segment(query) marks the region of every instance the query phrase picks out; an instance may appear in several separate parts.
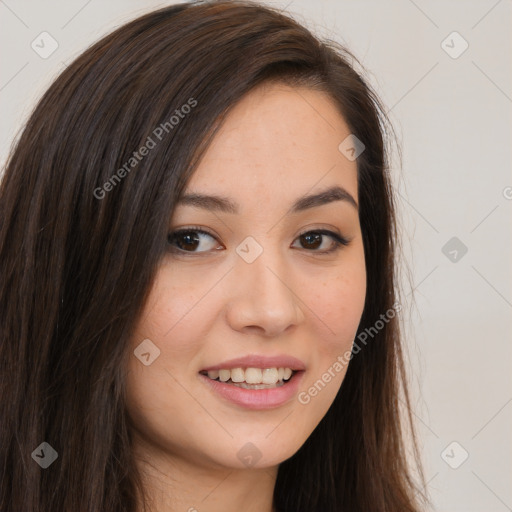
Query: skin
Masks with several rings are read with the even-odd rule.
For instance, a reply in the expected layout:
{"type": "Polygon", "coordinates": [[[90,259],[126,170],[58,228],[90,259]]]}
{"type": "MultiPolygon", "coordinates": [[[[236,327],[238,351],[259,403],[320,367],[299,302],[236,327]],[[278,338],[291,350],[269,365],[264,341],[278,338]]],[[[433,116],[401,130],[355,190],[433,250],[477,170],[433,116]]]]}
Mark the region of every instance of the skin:
{"type": "Polygon", "coordinates": [[[127,410],[133,425],[135,451],[153,511],[274,511],[272,497],[279,464],[293,455],[303,444],[329,409],[342,383],[346,366],[305,406],[296,397],[279,408],[254,411],[235,405],[211,391],[198,375],[201,369],[233,358],[253,354],[291,354],[307,365],[299,391],[307,391],[340,356],[351,348],[364,307],[366,282],[363,244],[357,208],[346,201],[336,201],[293,214],[287,212],[294,200],[337,184],[351,194],[357,203],[357,163],[346,158],[337,147],[351,132],[329,96],[319,91],[266,83],[253,90],[233,108],[184,191],[226,196],[240,205],[239,214],[211,211],[183,204],[174,210],[169,231],[197,225],[216,236],[200,235],[200,243],[187,252],[170,252],[161,261],[152,290],[131,343],[133,351],[144,339],[150,339],[160,350],[160,356],[147,367],[132,355],[127,376],[127,410]],[[302,240],[298,235],[316,229],[328,229],[340,233],[351,241],[328,255],[319,253],[334,246],[334,240],[325,234],[317,244],[302,240]],[[250,265],[237,254],[236,247],[250,235],[264,248],[262,254],[250,265]],[[237,456],[238,451],[250,441],[262,456],[254,466],[248,468],[237,456]]]}

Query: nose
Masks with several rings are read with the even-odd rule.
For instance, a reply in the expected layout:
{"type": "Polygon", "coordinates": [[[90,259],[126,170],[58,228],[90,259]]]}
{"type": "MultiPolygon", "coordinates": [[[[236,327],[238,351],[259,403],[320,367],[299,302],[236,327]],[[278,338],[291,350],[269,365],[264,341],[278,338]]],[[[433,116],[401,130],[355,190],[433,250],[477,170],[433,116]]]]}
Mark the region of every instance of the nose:
{"type": "Polygon", "coordinates": [[[301,301],[298,295],[298,290],[294,290],[294,284],[291,272],[286,270],[285,262],[280,258],[271,256],[268,251],[264,251],[254,262],[248,263],[241,258],[237,258],[234,269],[231,273],[230,279],[229,300],[227,306],[227,320],[231,327],[239,332],[258,333],[268,337],[274,337],[287,330],[301,323],[304,318],[301,301]]]}

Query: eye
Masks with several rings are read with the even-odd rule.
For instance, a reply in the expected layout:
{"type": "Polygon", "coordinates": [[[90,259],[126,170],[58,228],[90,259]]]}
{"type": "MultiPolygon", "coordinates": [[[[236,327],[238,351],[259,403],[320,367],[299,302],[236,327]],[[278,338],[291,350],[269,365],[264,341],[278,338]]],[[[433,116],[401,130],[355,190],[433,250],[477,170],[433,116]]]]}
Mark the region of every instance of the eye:
{"type": "MultiPolygon", "coordinates": [[[[196,227],[189,227],[172,232],[168,234],[168,242],[173,252],[198,253],[202,253],[219,249],[219,245],[215,236],[200,228],[196,227]],[[203,242],[203,250],[197,250],[203,242]]],[[[349,240],[332,231],[321,229],[304,232],[297,239],[305,250],[309,252],[315,252],[321,254],[325,254],[333,252],[349,244],[349,240]],[[330,244],[325,247],[325,236],[331,239],[330,244]]]]}
{"type": "Polygon", "coordinates": [[[193,227],[189,228],[181,229],[168,234],[168,242],[172,247],[173,250],[175,250],[192,253],[206,252],[209,250],[214,249],[217,244],[211,242],[216,240],[214,236],[202,229],[193,227]],[[203,247],[206,243],[206,248],[203,250],[196,250],[201,244],[203,241],[203,247]],[[208,245],[208,239],[210,239],[210,243],[208,245]]]}
{"type": "Polygon", "coordinates": [[[322,254],[330,253],[340,249],[341,247],[349,244],[349,240],[332,231],[320,229],[322,230],[314,230],[303,233],[297,238],[305,249],[306,249],[310,252],[316,252],[322,254]],[[321,250],[316,250],[324,245],[324,239],[327,235],[331,240],[331,244],[321,250]]]}

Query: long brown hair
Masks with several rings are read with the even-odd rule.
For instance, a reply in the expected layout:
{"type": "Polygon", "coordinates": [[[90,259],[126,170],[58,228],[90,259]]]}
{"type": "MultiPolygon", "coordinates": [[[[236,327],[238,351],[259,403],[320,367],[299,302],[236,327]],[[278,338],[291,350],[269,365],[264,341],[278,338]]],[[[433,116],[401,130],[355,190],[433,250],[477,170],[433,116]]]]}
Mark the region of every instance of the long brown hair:
{"type": "MultiPolygon", "coordinates": [[[[396,302],[396,218],[388,172],[386,117],[377,97],[352,66],[353,56],[338,44],[318,40],[307,29],[279,11],[250,2],[236,0],[177,4],[145,15],[112,32],[87,50],[65,69],[39,101],[10,156],[0,187],[0,510],[12,512],[133,512],[143,490],[132,452],[130,427],[124,407],[124,386],[130,337],[146,300],[158,265],[166,250],[168,222],[178,198],[229,109],[257,84],[273,80],[329,92],[350,128],[367,149],[357,158],[360,218],[366,261],[367,281],[366,302],[358,334],[373,325],[396,302]],[[34,462],[33,452],[45,441],[59,454],[57,460],[44,470],[34,462]],[[149,138],[155,145],[143,155],[139,148],[150,145],[149,138]]],[[[413,433],[397,316],[389,319],[351,361],[342,386],[327,414],[297,453],[280,465],[274,495],[276,506],[284,512],[418,511],[418,492],[406,459],[400,411],[401,400],[407,405],[405,418],[413,433]]]]}

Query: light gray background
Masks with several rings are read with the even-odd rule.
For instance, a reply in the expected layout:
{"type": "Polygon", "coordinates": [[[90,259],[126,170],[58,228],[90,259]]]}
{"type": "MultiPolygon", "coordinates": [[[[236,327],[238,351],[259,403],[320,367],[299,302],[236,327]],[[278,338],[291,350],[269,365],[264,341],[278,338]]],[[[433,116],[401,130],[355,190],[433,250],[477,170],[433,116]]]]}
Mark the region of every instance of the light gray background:
{"type": "MultiPolygon", "coordinates": [[[[394,167],[393,172],[402,220],[403,242],[410,278],[403,281],[404,319],[413,373],[413,396],[429,490],[435,510],[500,512],[512,509],[511,428],[512,424],[511,347],[512,336],[511,215],[512,204],[511,147],[512,86],[511,81],[511,0],[450,1],[400,0],[375,1],[291,0],[265,3],[285,9],[315,31],[349,46],[368,71],[367,77],[385,102],[400,137],[403,150],[403,168],[394,167]],[[441,250],[453,236],[469,249],[463,257],[458,247],[441,250]],[[470,46],[458,58],[451,58],[462,49],[465,42],[450,34],[456,30],[470,46]],[[460,465],[466,451],[470,456],[460,465]]],[[[38,98],[62,68],[102,35],[145,12],[171,3],[139,0],[51,0],[0,0],[0,105],[1,111],[0,158],[3,165],[13,140],[38,98]],[[44,60],[30,46],[45,30],[59,43],[56,51],[44,60]]]]}

